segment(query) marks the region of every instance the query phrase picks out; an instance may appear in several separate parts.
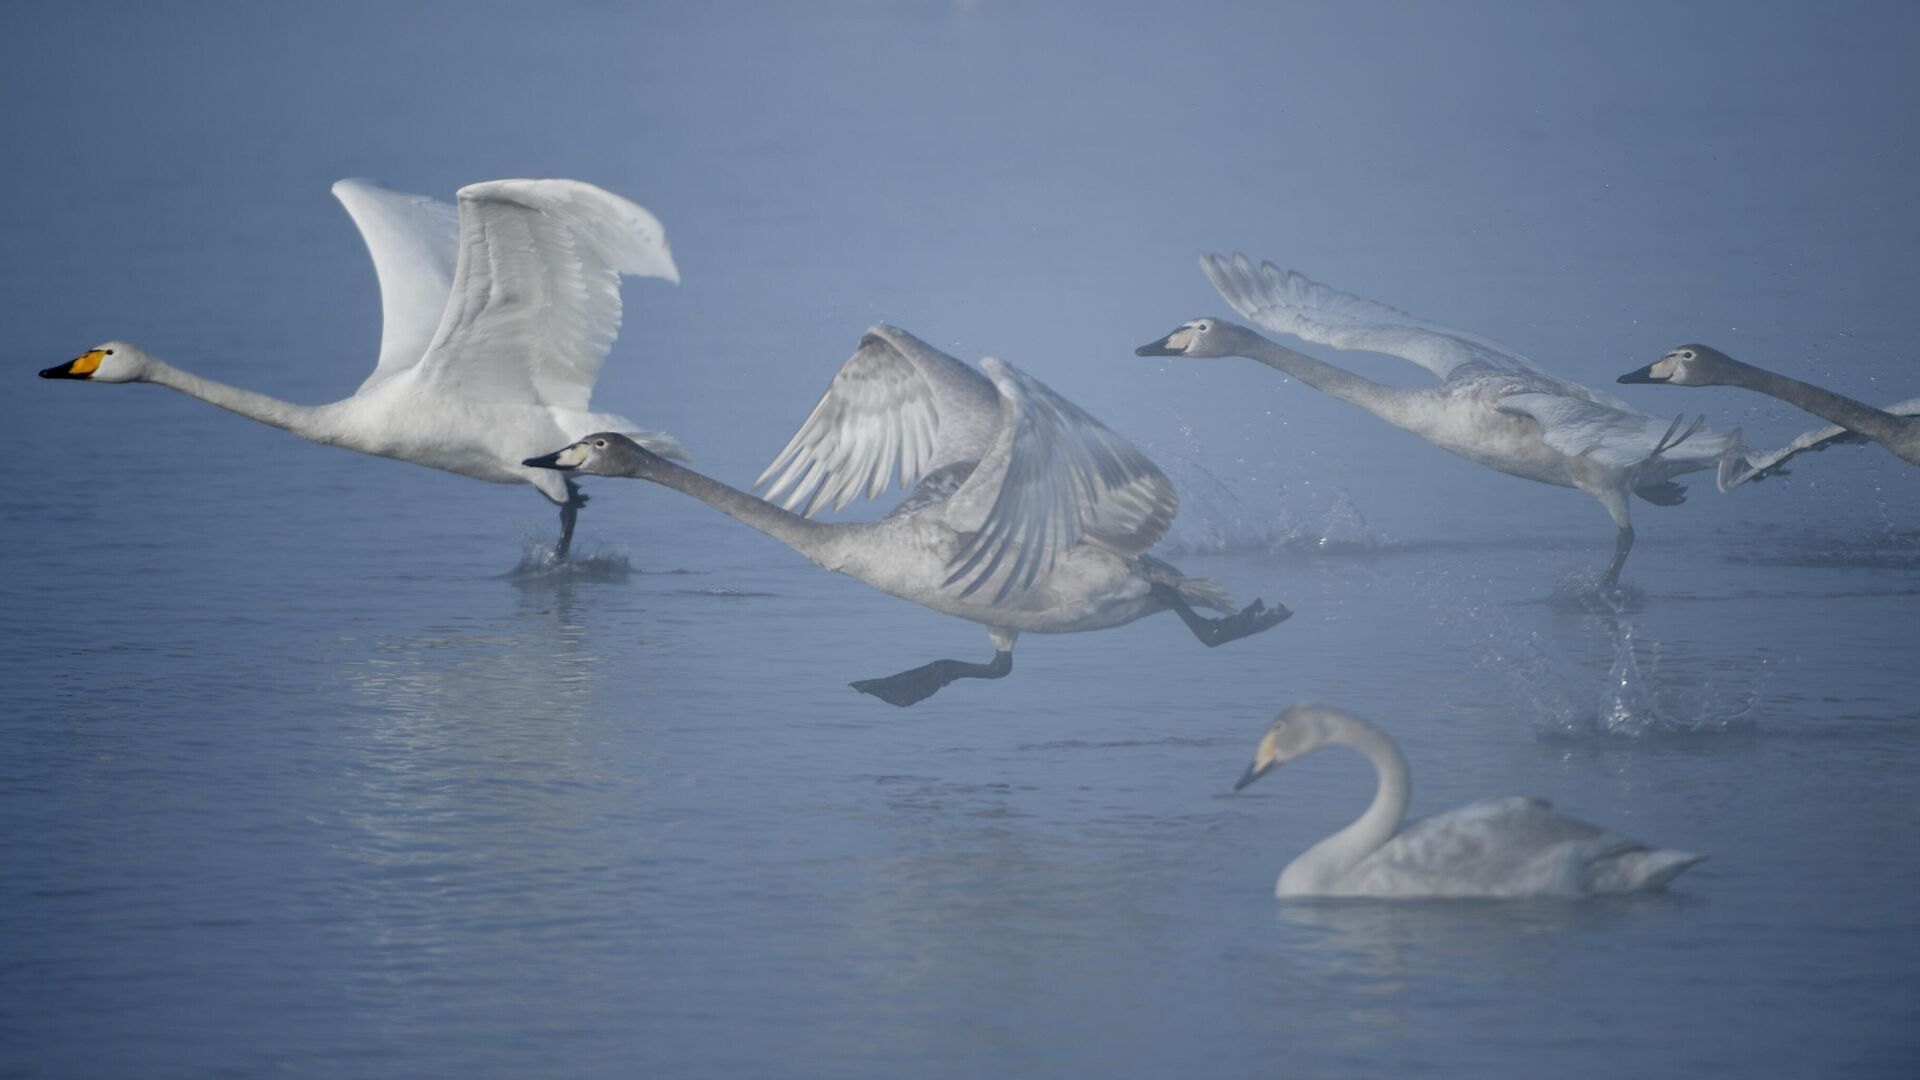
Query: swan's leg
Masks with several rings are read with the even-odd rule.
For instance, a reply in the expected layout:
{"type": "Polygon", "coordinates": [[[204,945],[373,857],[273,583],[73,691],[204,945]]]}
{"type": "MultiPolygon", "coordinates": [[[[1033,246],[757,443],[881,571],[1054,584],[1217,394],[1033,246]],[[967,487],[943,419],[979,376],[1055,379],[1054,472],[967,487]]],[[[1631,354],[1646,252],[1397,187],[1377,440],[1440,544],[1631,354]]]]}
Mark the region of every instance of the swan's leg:
{"type": "Polygon", "coordinates": [[[1619,528],[1617,532],[1615,553],[1607,569],[1603,574],[1600,585],[1603,589],[1613,589],[1617,587],[1620,573],[1633,546],[1635,537],[1634,529],[1628,525],[1619,528]]]}
{"type": "Polygon", "coordinates": [[[1263,631],[1290,617],[1291,611],[1281,604],[1268,608],[1259,598],[1234,615],[1216,618],[1198,615],[1174,586],[1159,581],[1151,586],[1151,595],[1175,612],[1203,644],[1212,647],[1263,631]]]}
{"type": "Polygon", "coordinates": [[[993,630],[989,632],[996,650],[993,660],[984,664],[948,659],[938,660],[888,677],[855,681],[849,684],[856,690],[900,707],[910,706],[932,695],[952,681],[962,678],[999,679],[1012,671],[1012,648],[1018,632],[993,630]]]}
{"type": "Polygon", "coordinates": [[[1599,581],[1599,588],[1609,590],[1616,588],[1621,570],[1634,544],[1635,534],[1630,520],[1625,491],[1608,490],[1595,494],[1617,526],[1616,545],[1614,557],[1599,581]]]}
{"type": "Polygon", "coordinates": [[[582,494],[576,481],[569,477],[564,477],[567,497],[560,505],[561,534],[555,549],[556,561],[568,558],[579,509],[587,503],[588,497],[582,494]]]}

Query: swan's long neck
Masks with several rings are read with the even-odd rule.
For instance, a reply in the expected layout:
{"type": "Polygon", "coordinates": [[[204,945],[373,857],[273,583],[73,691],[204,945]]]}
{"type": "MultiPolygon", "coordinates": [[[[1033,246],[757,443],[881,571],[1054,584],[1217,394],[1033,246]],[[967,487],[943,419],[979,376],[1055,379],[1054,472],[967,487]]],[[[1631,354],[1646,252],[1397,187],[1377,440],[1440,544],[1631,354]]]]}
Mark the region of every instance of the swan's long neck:
{"type": "Polygon", "coordinates": [[[195,375],[160,361],[150,361],[142,380],[167,387],[265,424],[289,431],[308,439],[320,442],[337,442],[340,434],[333,420],[334,408],[328,405],[312,406],[295,404],[195,375]]]}
{"type": "Polygon", "coordinates": [[[763,533],[767,534],[817,562],[827,565],[835,553],[837,536],[847,527],[816,522],[785,510],[769,502],[661,458],[656,458],[643,466],[629,471],[626,475],[651,480],[687,494],[763,533]]]}
{"type": "Polygon", "coordinates": [[[1349,746],[1365,755],[1374,766],[1379,782],[1374,799],[1366,811],[1351,824],[1311,848],[1289,864],[1278,881],[1279,893],[1328,891],[1337,880],[1393,837],[1402,822],[1410,797],[1410,778],[1406,763],[1390,740],[1373,728],[1339,718],[1323,744],[1349,746]]]}
{"type": "Polygon", "coordinates": [[[1293,377],[1322,392],[1379,414],[1390,412],[1404,392],[1397,388],[1378,383],[1285,347],[1256,334],[1249,333],[1243,354],[1293,377]]]}
{"type": "Polygon", "coordinates": [[[1726,362],[1727,370],[1720,378],[1721,382],[1754,390],[1787,402],[1882,444],[1913,438],[1914,422],[1829,390],[1728,358],[1726,362]]]}

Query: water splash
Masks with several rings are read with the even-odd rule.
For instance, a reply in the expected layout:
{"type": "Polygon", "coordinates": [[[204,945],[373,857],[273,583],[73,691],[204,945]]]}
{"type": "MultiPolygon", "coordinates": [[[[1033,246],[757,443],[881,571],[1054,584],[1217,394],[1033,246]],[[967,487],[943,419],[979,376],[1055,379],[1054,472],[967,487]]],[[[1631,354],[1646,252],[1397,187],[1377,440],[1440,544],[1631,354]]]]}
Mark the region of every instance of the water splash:
{"type": "Polygon", "coordinates": [[[1765,660],[1731,669],[1725,676],[1700,678],[1698,661],[1681,665],[1674,676],[1663,675],[1662,642],[1644,638],[1638,621],[1621,613],[1596,615],[1584,621],[1599,631],[1610,656],[1606,672],[1596,677],[1593,667],[1550,649],[1539,631],[1518,634],[1491,644],[1479,666],[1498,672],[1506,694],[1540,737],[1549,739],[1634,738],[1736,734],[1755,730],[1768,674],[1765,660]]]}
{"type": "Polygon", "coordinates": [[[1224,480],[1194,458],[1172,458],[1167,470],[1181,496],[1181,512],[1159,549],[1168,554],[1328,554],[1378,551],[1389,546],[1392,540],[1371,525],[1345,488],[1296,496],[1286,483],[1256,469],[1240,478],[1224,480]]]}
{"type": "Polygon", "coordinates": [[[623,550],[582,553],[577,551],[568,558],[557,558],[553,544],[542,539],[529,539],[523,543],[522,557],[517,565],[503,576],[520,585],[537,585],[582,582],[626,582],[633,572],[629,558],[623,550]]]}

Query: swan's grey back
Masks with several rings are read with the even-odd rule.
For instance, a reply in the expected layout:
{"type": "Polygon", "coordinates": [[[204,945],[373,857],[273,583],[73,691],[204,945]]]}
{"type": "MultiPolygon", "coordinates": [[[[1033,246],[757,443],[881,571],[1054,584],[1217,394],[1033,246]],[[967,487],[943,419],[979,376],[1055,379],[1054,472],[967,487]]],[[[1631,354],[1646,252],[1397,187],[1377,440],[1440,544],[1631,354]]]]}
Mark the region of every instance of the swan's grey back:
{"type": "Polygon", "coordinates": [[[1374,895],[1407,895],[1509,897],[1548,895],[1575,896],[1598,892],[1624,892],[1657,887],[1700,857],[1681,852],[1661,851],[1592,824],[1557,814],[1549,802],[1523,796],[1482,801],[1411,823],[1342,878],[1343,887],[1374,895]]]}

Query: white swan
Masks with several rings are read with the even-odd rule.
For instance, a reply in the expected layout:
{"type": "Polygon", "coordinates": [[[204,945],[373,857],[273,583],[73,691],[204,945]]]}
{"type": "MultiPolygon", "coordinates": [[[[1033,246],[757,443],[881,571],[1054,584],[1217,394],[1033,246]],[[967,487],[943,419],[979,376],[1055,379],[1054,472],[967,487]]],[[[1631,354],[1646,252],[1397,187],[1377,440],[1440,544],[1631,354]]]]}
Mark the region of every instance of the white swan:
{"type": "Polygon", "coordinates": [[[1253,761],[1236,785],[1238,791],[1279,765],[1326,746],[1348,746],[1368,757],[1380,781],[1372,803],[1359,819],[1294,859],[1277,878],[1276,894],[1281,897],[1328,896],[1391,898],[1468,897],[1571,897],[1655,890],[1705,856],[1667,849],[1657,849],[1557,813],[1544,800],[1518,797],[1481,801],[1400,827],[1410,796],[1410,771],[1391,739],[1365,720],[1337,709],[1298,703],[1279,716],[1258,744],[1253,761]]]}
{"type": "Polygon", "coordinates": [[[107,342],[69,362],[40,372],[43,378],[160,384],[318,443],[394,458],[497,483],[530,483],[560,508],[562,532],[554,554],[565,558],[583,497],[570,479],[519,464],[529,454],[595,430],[624,430],[659,454],[686,457],[674,438],[588,407],[594,382],[621,323],[619,273],[679,280],[662,227],[646,209],[587,183],[569,180],[504,180],[469,185],[458,192],[459,208],[349,178],[331,189],[358,225],[374,263],[383,297],[383,335],[377,366],[352,397],[326,405],[297,405],[192,375],[123,342],[107,342]]]}
{"type": "Polygon", "coordinates": [[[1682,434],[1678,422],[1658,421],[1614,397],[1546,373],[1517,352],[1484,338],[1422,321],[1388,306],[1338,291],[1266,262],[1256,269],[1243,254],[1229,258],[1202,253],[1199,263],[1224,298],[1240,313],[1264,328],[1335,348],[1379,352],[1416,362],[1443,380],[1437,388],[1405,389],[1380,384],[1284,347],[1238,325],[1216,318],[1193,319],[1157,342],[1137,348],[1136,355],[1243,356],[1260,361],[1469,460],[1510,475],[1584,491],[1602,503],[1617,527],[1615,554],[1600,583],[1614,586],[1635,538],[1627,502],[1630,492],[1660,506],[1684,502],[1684,490],[1672,477],[1715,466],[1729,437],[1700,431],[1700,420],[1682,434]]]}
{"type": "Polygon", "coordinates": [[[1833,425],[1807,432],[1778,449],[1758,456],[1738,441],[1738,428],[1732,434],[1735,441],[1720,464],[1719,487],[1724,491],[1781,471],[1786,461],[1797,454],[1845,443],[1876,442],[1911,464],[1920,465],[1920,398],[1913,398],[1879,409],[1831,391],[1735,360],[1708,346],[1690,343],[1668,351],[1656,362],[1619,377],[1619,383],[1663,383],[1688,386],[1740,386],[1781,400],[1832,421],[1833,425]]]}
{"type": "Polygon", "coordinates": [[[588,474],[646,479],[680,490],[775,538],[827,569],[850,575],[882,591],[988,627],[996,657],[987,665],[943,659],[885,678],[857,681],[852,687],[901,707],[918,702],[957,678],[999,678],[1011,672],[1013,644],[1020,633],[1065,633],[1109,628],[1170,608],[1210,647],[1267,629],[1291,613],[1257,601],[1224,619],[1196,615],[1192,606],[1234,611],[1223,589],[1144,554],[1166,532],[1179,504],[1169,480],[1137,449],[1037,380],[991,358],[981,361],[991,380],[906,332],[883,324],[870,329],[807,419],[758,482],[805,513],[885,491],[893,474],[914,490],[889,515],[874,523],[820,523],[669,462],[614,434],[598,434],[525,464],[588,474]]]}

